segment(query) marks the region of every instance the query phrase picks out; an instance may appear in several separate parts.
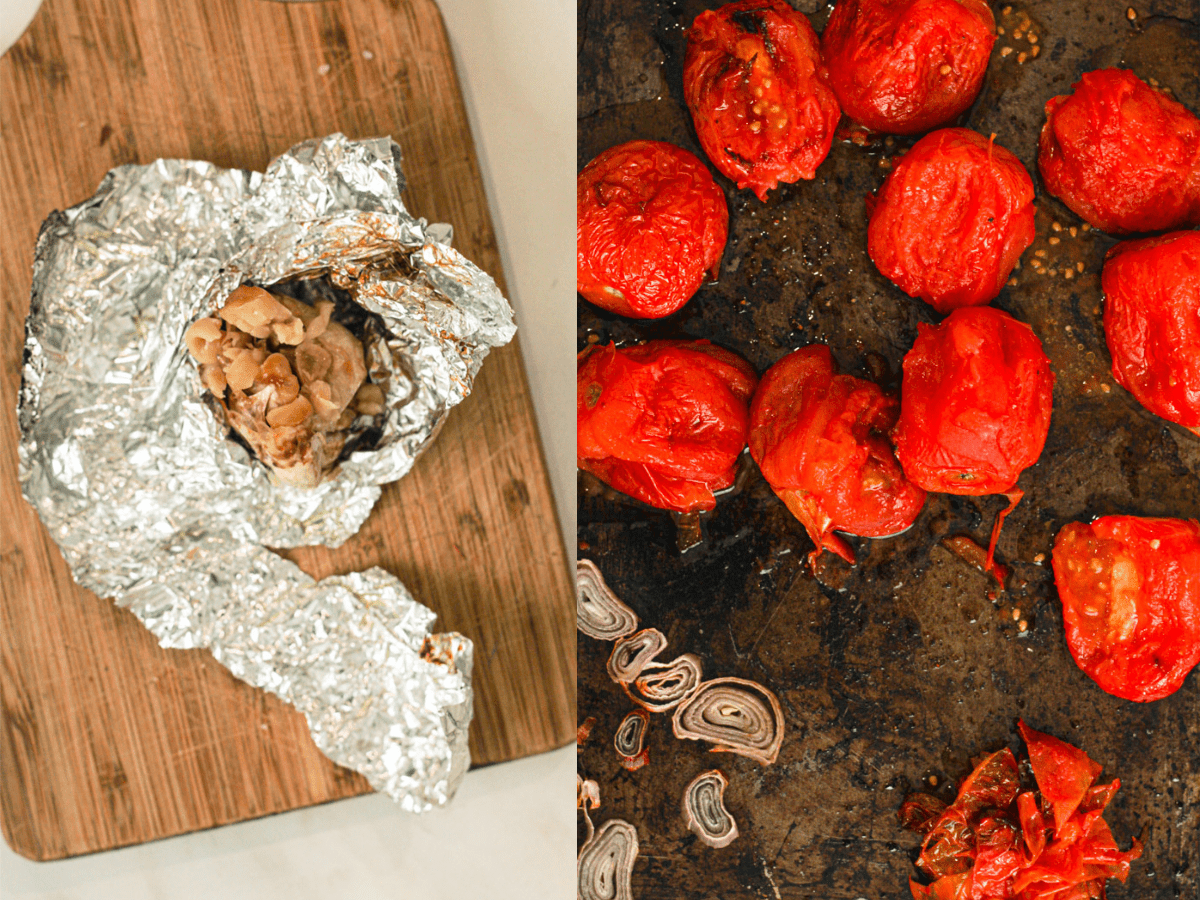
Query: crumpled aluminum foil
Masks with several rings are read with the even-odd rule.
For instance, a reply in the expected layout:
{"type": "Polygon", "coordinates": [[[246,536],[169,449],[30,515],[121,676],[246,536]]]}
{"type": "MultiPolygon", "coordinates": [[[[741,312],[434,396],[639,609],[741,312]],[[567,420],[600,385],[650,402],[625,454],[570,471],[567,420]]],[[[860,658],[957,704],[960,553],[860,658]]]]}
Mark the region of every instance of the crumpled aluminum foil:
{"type": "Polygon", "coordinates": [[[510,308],[490,277],[449,247],[450,229],[414,218],[403,208],[400,148],[389,139],[353,141],[337,134],[299,144],[271,162],[265,173],[223,169],[206,162],[169,160],[111,170],[92,198],[46,220],[38,239],[18,413],[21,432],[19,475],[23,491],[60,547],[78,583],[132,610],[168,648],[206,647],[234,674],[289,701],[306,715],[317,745],[334,761],[362,772],[372,784],[415,812],[445,803],[469,764],[471,641],[457,634],[428,635],[434,613],[414,601],[400,581],[379,569],[316,582],[265,547],[338,546],[358,530],[381,493],[378,485],[402,477],[436,433],[450,408],[465,398],[488,349],[508,343],[515,331],[510,308]],[[311,287],[320,276],[384,323],[366,343],[371,375],[388,375],[382,435],[342,460],[337,475],[308,490],[277,484],[217,417],[182,338],[190,323],[212,311],[240,283],[311,287]]]}

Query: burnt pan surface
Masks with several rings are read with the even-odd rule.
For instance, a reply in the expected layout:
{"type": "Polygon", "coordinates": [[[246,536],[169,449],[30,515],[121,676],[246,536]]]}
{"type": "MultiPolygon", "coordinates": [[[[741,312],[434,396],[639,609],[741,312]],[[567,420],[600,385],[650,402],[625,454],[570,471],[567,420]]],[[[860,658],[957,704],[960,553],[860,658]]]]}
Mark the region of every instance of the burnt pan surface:
{"type": "MultiPolygon", "coordinates": [[[[912,529],[888,540],[852,540],[860,560],[854,569],[826,553],[814,575],[804,560],[813,545],[746,456],[738,483],[703,520],[704,542],[681,554],[672,516],[627,499],[581,473],[579,483],[579,555],[595,561],[618,596],[670,639],[661,661],[689,651],[702,658],[705,678],[735,676],[756,680],[779,695],[788,728],[779,758],[771,767],[672,737],[669,715],[652,715],[647,740],[650,764],[632,773],[622,769],[612,746],[612,733],[633,704],[606,673],[609,644],[579,636],[579,715],[598,720],[579,752],[580,773],[599,782],[602,804],[593,819],[625,818],[637,827],[641,848],[632,879],[638,898],[906,898],[919,838],[899,828],[896,811],[908,791],[933,791],[948,800],[977,755],[1007,745],[1018,749],[1017,718],[1083,748],[1123,784],[1106,816],[1122,849],[1140,834],[1147,844],[1126,885],[1109,882],[1109,898],[1200,898],[1200,676],[1195,671],[1173,697],[1146,705],[1107,696],[1074,665],[1066,645],[1050,565],[1051,540],[1064,523],[1112,513],[1200,517],[1200,438],[1153,416],[1113,382],[1101,321],[1100,267],[1115,239],[1079,228],[1081,221],[1044,191],[1036,172],[1036,148],[1046,102],[1091,69],[1122,65],[1200,113],[1200,1],[1139,3],[1131,21],[1125,3],[1059,0],[992,5],[1001,27],[981,97],[960,121],[1015,152],[1038,185],[1037,239],[994,304],[1033,326],[1058,376],[1050,435],[1041,460],[1019,481],[1027,496],[1006,522],[997,557],[1013,569],[1008,592],[990,599],[987,578],[942,545],[941,538],[965,533],[984,545],[1003,498],[933,495],[912,529]],[[680,809],[684,789],[697,774],[715,766],[730,778],[724,801],[742,835],[725,849],[710,850],[689,831],[680,809]],[[1040,251],[1047,273],[1035,274],[1031,262],[1040,251]]],[[[677,315],[653,323],[621,319],[579,300],[578,344],[701,336],[739,352],[761,372],[792,349],[817,341],[828,343],[842,370],[898,390],[901,360],[916,338],[916,324],[941,318],[879,275],[867,255],[865,196],[879,188],[891,159],[913,139],[898,139],[864,147],[837,140],[815,181],[781,186],[763,203],[714,172],[730,203],[730,238],[717,284],[705,286],[677,315]]],[[[579,168],[605,148],[632,139],[665,139],[703,157],[683,101],[681,79],[685,30],[706,3],[594,0],[579,4],[579,168]]],[[[802,0],[797,5],[821,32],[831,7],[802,0]]]]}

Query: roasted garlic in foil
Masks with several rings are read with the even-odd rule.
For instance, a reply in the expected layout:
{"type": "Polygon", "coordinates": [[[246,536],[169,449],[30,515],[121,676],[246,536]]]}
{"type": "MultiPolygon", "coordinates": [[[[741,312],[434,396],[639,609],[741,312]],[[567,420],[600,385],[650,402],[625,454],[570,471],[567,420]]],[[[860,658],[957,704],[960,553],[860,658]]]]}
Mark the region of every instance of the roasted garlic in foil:
{"type": "MultiPolygon", "coordinates": [[[[472,646],[460,635],[429,635],[434,614],[413,600],[396,578],[378,569],[317,582],[266,548],[340,544],[361,527],[385,483],[405,475],[451,409],[465,397],[486,354],[514,335],[511,309],[489,276],[449,247],[450,230],[410,216],[401,201],[400,148],[389,139],[353,141],[337,134],[298,145],[271,162],[265,173],[223,169],[206,162],[169,160],[111,170],[93,197],[46,220],[37,243],[20,404],[20,483],[81,585],[132,610],[166,647],[204,647],[238,676],[293,703],[307,718],[317,744],[332,760],[358,770],[410,810],[445,803],[466,770],[472,646]],[[263,324],[220,311],[235,297],[262,288],[292,312],[263,348],[277,351],[320,317],[361,346],[362,380],[347,399],[348,384],[312,376],[305,402],[340,426],[318,462],[280,478],[285,449],[255,432],[260,412],[268,429],[296,418],[249,391],[220,393],[218,375],[188,349],[216,336],[209,319],[252,331],[263,324]]],[[[315,369],[340,351],[314,339],[309,357],[288,359],[289,370],[315,369]]],[[[279,359],[264,374],[267,352],[252,377],[272,378],[288,393],[279,359]]],[[[221,380],[249,377],[223,367],[221,380]]]]}

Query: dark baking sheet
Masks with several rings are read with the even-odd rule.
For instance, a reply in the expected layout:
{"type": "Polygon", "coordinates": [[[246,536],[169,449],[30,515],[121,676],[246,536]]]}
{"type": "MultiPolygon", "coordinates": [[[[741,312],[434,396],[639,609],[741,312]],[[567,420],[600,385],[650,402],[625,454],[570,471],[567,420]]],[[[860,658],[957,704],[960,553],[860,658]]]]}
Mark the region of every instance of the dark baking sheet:
{"type": "MultiPolygon", "coordinates": [[[[1099,267],[1112,238],[1068,228],[1081,222],[1041,189],[1035,159],[1044,103],[1090,69],[1120,64],[1167,87],[1190,109],[1200,112],[1200,1],[1138,3],[1131,22],[1126,2],[1059,1],[992,5],[1007,35],[999,36],[981,97],[961,123],[989,135],[1019,156],[1038,184],[1038,239],[995,304],[1034,326],[1058,376],[1050,435],[1040,462],[1021,477],[1026,499],[1007,520],[997,555],[1014,570],[1008,593],[990,600],[988,579],[938,543],[945,535],[968,534],[984,544],[1003,498],[932,497],[912,530],[891,540],[855,541],[861,562],[853,569],[826,553],[817,576],[804,563],[812,544],[748,459],[740,482],[704,520],[704,543],[680,554],[672,515],[637,504],[580,475],[579,555],[595,560],[618,595],[670,639],[665,659],[686,651],[701,656],[707,677],[730,674],[760,681],[780,696],[788,728],[778,762],[769,767],[672,737],[669,716],[651,717],[648,767],[626,773],[613,752],[611,735],[632,704],[604,672],[610,644],[579,638],[579,715],[598,721],[579,753],[580,772],[599,782],[602,802],[594,821],[622,817],[637,826],[642,848],[632,878],[637,898],[905,898],[918,838],[897,825],[896,810],[907,791],[932,788],[947,798],[975,755],[1017,742],[1017,718],[1082,747],[1123,785],[1106,815],[1122,848],[1140,834],[1147,846],[1125,886],[1110,881],[1109,898],[1200,898],[1200,675],[1194,672],[1175,696],[1144,706],[1109,697],[1074,666],[1065,643],[1048,559],[1053,536],[1064,523],[1110,513],[1200,517],[1200,438],[1150,415],[1112,381],[1100,317],[1099,267]],[[727,849],[710,850],[688,832],[679,810],[684,787],[697,773],[716,765],[730,777],[725,799],[742,833],[727,849]],[[1041,51],[1011,36],[1023,13],[1032,21],[1041,51]],[[1045,250],[1047,274],[1035,275],[1029,261],[1045,250]],[[1079,261],[1085,270],[1068,280],[1062,272],[1079,261]]],[[[879,162],[912,140],[868,149],[838,141],[813,182],[782,186],[764,204],[717,175],[730,203],[731,227],[719,284],[704,287],[682,312],[659,322],[639,323],[602,313],[580,299],[578,341],[629,342],[657,337],[705,337],[738,351],[762,371],[788,351],[815,341],[827,342],[844,371],[897,387],[902,357],[933,312],[879,276],[866,254],[864,198],[887,174],[879,162]]],[[[703,157],[681,98],[684,29],[707,3],[592,0],[579,4],[579,167],[610,145],[637,138],[668,140],[703,157]]],[[[797,4],[820,32],[831,7],[803,0],[797,4]]]]}

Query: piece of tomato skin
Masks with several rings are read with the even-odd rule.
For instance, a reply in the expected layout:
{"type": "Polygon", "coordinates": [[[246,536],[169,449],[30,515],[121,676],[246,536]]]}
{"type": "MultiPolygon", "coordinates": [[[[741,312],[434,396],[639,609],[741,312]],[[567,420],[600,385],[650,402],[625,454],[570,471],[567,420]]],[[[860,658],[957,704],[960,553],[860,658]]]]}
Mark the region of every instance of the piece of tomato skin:
{"type": "Polygon", "coordinates": [[[1106,254],[1101,280],[1104,302],[1103,322],[1115,380],[1152,413],[1189,429],[1200,428],[1200,292],[1200,231],[1183,231],[1146,239],[1121,242],[1106,254]]]}
{"type": "Polygon", "coordinates": [[[1038,166],[1046,189],[1092,226],[1114,235],[1166,231],[1200,224],[1200,119],[1184,106],[1146,84],[1131,71],[1113,68],[1084,73],[1068,95],[1053,96],[1045,106],[1047,119],[1039,138],[1038,166]]]}
{"type": "Polygon", "coordinates": [[[591,346],[579,354],[577,378],[577,464],[616,489],[658,508],[686,512],[715,508],[714,492],[732,485],[739,457],[744,449],[748,424],[748,402],[758,381],[752,367],[735,354],[704,341],[653,341],[627,348],[591,346]]]}
{"type": "Polygon", "coordinates": [[[1012,153],[982,135],[965,128],[947,128],[932,132],[919,140],[892,169],[875,197],[868,197],[868,253],[880,272],[908,295],[923,300],[943,315],[959,307],[987,304],[1000,293],[1022,253],[1033,243],[1035,236],[1034,185],[1027,171],[1012,153]]]}
{"type": "Polygon", "coordinates": [[[854,556],[846,542],[831,532],[838,531],[865,537],[887,537],[909,528],[923,507],[926,494],[905,477],[887,437],[899,411],[898,402],[873,383],[837,373],[829,347],[823,344],[813,344],[786,355],[764,373],[750,406],[749,448],[765,479],[807,530],[818,552],[828,548],[853,564],[854,556]]]}
{"type": "Polygon", "coordinates": [[[1021,472],[1038,461],[1049,431],[1054,377],[1042,346],[1031,327],[992,307],[968,307],[953,311],[939,326],[918,325],[918,338],[904,360],[900,416],[892,433],[898,458],[908,478],[926,491],[966,495],[1003,493],[1014,487],[1021,472]]]}
{"type": "Polygon", "coordinates": [[[829,70],[831,83],[846,117],[872,131],[887,134],[918,134],[949,123],[966,110],[979,94],[996,37],[994,15],[985,0],[838,0],[822,35],[822,55],[829,70]]]}
{"type": "Polygon", "coordinates": [[[712,164],[741,188],[751,188],[761,201],[780,183],[814,178],[816,170],[828,155],[841,112],[820,55],[819,40],[807,18],[783,0],[740,0],[699,14],[688,31],[683,77],[684,95],[700,143],[712,164]]]}
{"type": "Polygon", "coordinates": [[[1193,520],[1106,515],[1088,523],[1068,523],[1056,535],[1052,559],[1055,581],[1062,608],[1065,637],[1075,663],[1105,692],[1129,701],[1148,702],[1165,698],[1180,689],[1200,659],[1200,524],[1193,520]]]}
{"type": "Polygon", "coordinates": [[[620,316],[645,319],[661,318],[679,310],[718,269],[728,235],[728,210],[724,195],[707,168],[693,153],[660,141],[632,141],[609,148],[587,164],[577,177],[577,289],[588,301],[620,316]]]}

